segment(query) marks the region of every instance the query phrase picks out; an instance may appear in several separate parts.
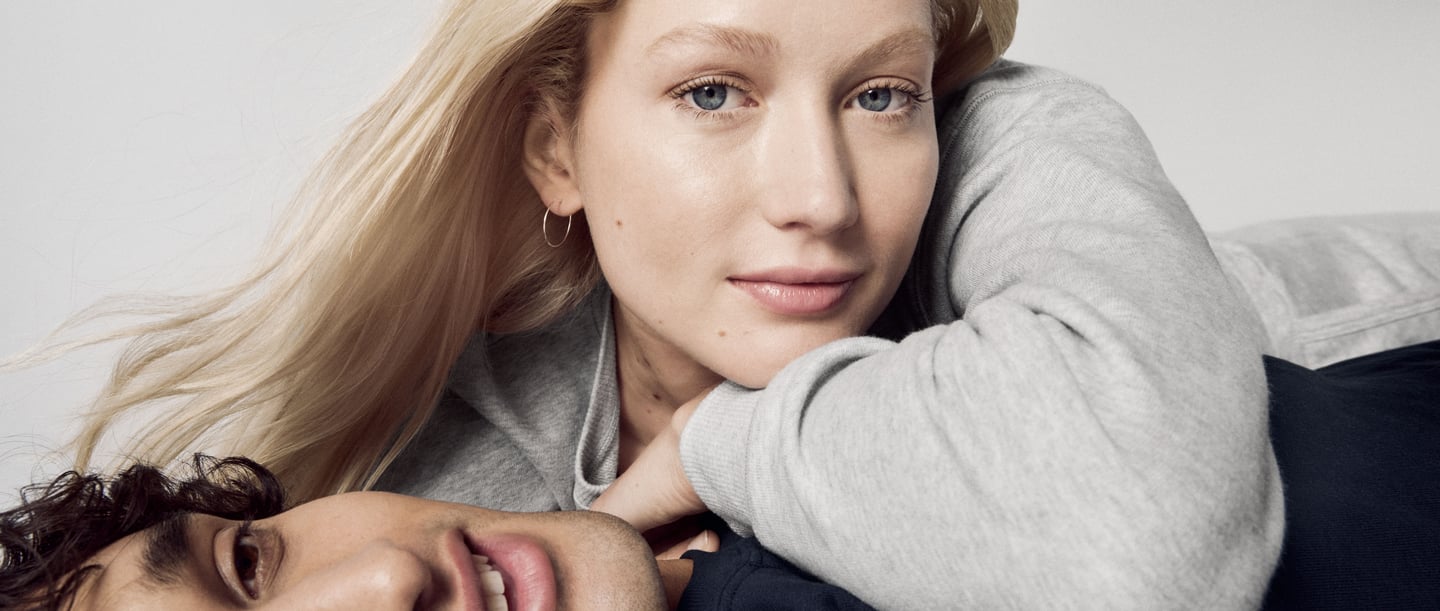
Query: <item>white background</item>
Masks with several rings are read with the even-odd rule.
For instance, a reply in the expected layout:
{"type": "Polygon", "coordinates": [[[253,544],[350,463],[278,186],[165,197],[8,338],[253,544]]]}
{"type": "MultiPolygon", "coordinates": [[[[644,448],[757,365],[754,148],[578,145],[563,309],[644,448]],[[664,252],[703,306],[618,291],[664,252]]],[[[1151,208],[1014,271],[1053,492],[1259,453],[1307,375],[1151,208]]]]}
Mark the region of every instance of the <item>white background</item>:
{"type": "MultiPolygon", "coordinates": [[[[0,5],[0,354],[11,354],[34,342],[72,313],[109,293],[192,291],[238,276],[304,173],[349,119],[394,78],[420,41],[439,1],[327,0],[202,3],[180,0],[117,3],[8,0],[0,5]]],[[[1025,0],[1011,58],[1060,67],[1106,86],[1145,126],[1174,181],[1206,227],[1215,230],[1284,217],[1391,210],[1440,210],[1440,121],[1431,116],[1440,105],[1440,3],[1415,0],[1297,0],[1196,2],[1025,0]]],[[[59,446],[76,411],[96,389],[114,352],[98,349],[22,372],[0,374],[0,506],[20,484],[55,471],[56,463],[41,462],[43,453],[59,446]]]]}

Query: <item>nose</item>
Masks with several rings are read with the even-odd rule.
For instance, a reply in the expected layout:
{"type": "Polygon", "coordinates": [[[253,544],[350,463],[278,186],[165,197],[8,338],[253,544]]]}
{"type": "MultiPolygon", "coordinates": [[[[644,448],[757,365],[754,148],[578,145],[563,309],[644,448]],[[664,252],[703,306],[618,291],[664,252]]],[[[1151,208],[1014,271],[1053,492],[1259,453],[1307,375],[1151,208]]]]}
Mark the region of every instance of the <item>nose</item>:
{"type": "Polygon", "coordinates": [[[283,608],[304,609],[318,611],[365,609],[381,611],[427,608],[435,601],[426,601],[427,590],[432,580],[430,572],[420,558],[385,541],[376,541],[367,544],[327,567],[304,576],[300,582],[286,592],[283,608]]]}
{"type": "Polygon", "coordinates": [[[766,176],[761,202],[762,216],[773,226],[786,230],[803,230],[818,235],[829,235],[850,227],[858,221],[859,211],[854,188],[850,154],[838,117],[832,112],[826,112],[824,104],[812,104],[809,109],[792,113],[776,113],[768,126],[767,146],[761,160],[761,170],[766,176]]]}

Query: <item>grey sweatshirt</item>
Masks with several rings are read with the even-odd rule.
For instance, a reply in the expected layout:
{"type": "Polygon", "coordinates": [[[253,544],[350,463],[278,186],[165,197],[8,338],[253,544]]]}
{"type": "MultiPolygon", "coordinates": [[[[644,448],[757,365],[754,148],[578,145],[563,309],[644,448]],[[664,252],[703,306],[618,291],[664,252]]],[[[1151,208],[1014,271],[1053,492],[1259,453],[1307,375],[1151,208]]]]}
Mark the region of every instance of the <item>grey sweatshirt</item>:
{"type": "MultiPolygon", "coordinates": [[[[682,461],[704,503],[742,534],[750,534],[793,563],[881,608],[1243,608],[1258,603],[1278,553],[1284,522],[1279,482],[1267,435],[1265,385],[1260,353],[1265,340],[1257,316],[1231,289],[1203,235],[1133,118],[1099,89],[1054,71],[1004,61],[972,83],[942,119],[941,178],[911,271],[876,328],[902,341],[858,337],[823,346],[793,362],[761,391],[726,384],[705,399],[682,435],[682,461]]],[[[618,411],[609,293],[602,288],[570,316],[536,333],[476,337],[455,367],[447,395],[419,437],[386,473],[381,488],[511,510],[586,508],[616,476],[618,411]]]]}

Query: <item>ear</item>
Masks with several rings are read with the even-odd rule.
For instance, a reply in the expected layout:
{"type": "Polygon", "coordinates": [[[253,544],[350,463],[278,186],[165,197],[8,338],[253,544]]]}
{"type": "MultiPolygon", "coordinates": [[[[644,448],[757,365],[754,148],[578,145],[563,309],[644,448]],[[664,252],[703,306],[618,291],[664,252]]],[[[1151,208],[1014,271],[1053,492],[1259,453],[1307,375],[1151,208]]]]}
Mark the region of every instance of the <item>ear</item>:
{"type": "Polygon", "coordinates": [[[584,208],[574,169],[574,159],[570,125],[551,109],[547,108],[533,114],[527,124],[524,136],[524,169],[528,179],[552,214],[564,217],[570,216],[584,208]]]}

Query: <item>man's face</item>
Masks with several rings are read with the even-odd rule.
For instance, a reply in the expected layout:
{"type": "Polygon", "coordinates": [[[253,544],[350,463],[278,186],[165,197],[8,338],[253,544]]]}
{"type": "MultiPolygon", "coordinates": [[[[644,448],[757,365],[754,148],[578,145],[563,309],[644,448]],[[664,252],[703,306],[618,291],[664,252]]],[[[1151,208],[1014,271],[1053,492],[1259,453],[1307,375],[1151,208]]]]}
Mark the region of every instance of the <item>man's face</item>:
{"type": "Polygon", "coordinates": [[[551,609],[663,609],[664,594],[650,549],[635,531],[615,517],[592,512],[508,513],[384,493],[368,492],[330,496],[248,525],[198,513],[183,516],[126,537],[100,551],[90,561],[103,569],[90,575],[77,594],[74,609],[433,609],[477,611],[551,609]]]}

